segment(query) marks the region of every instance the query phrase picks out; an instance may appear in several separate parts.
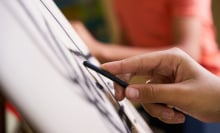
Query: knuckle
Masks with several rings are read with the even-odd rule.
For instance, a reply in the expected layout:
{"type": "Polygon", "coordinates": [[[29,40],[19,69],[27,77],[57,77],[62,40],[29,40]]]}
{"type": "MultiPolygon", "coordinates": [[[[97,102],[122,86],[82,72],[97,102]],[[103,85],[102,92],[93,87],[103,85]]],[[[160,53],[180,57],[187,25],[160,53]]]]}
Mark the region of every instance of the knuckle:
{"type": "Polygon", "coordinates": [[[124,60],[121,60],[120,63],[120,71],[123,75],[125,72],[124,71],[124,67],[126,62],[125,58],[124,60]]]}
{"type": "Polygon", "coordinates": [[[145,91],[145,97],[148,96],[148,100],[150,100],[147,102],[151,102],[154,101],[157,97],[157,95],[159,91],[159,89],[154,87],[155,86],[153,86],[149,84],[147,88],[145,89],[149,89],[149,91],[145,91]]]}
{"type": "Polygon", "coordinates": [[[157,118],[158,116],[158,111],[155,109],[153,104],[143,104],[143,106],[146,112],[147,112],[153,117],[157,118]]]}
{"type": "Polygon", "coordinates": [[[179,48],[175,47],[175,48],[170,49],[170,54],[177,57],[182,57],[186,56],[186,53],[182,50],[179,48]]]}

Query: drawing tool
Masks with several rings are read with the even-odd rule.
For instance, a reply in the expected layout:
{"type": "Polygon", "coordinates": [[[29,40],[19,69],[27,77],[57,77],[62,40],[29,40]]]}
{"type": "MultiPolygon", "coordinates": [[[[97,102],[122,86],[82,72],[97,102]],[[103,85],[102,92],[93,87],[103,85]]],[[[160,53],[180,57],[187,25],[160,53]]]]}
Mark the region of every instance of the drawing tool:
{"type": "Polygon", "coordinates": [[[129,84],[122,80],[118,78],[109,72],[105,70],[101,69],[101,68],[94,65],[87,61],[85,61],[84,60],[83,65],[101,74],[111,80],[115,82],[124,88],[126,88],[129,84]]]}

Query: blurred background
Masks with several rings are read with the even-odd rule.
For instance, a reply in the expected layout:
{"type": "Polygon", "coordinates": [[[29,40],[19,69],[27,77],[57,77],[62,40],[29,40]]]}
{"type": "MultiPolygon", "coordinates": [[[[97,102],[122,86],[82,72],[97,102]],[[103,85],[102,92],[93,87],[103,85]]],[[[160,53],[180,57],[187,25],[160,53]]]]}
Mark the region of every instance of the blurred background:
{"type": "MultiPolygon", "coordinates": [[[[77,20],[82,21],[92,34],[93,36],[99,40],[106,42],[112,42],[117,41],[117,29],[116,25],[112,24],[114,21],[112,17],[110,0],[55,0],[55,2],[64,14],[69,20],[77,20]]],[[[216,27],[216,31],[219,31],[220,31],[220,14],[219,16],[220,8],[220,1],[218,0],[212,0],[212,6],[214,21],[216,27]]],[[[220,43],[220,34],[217,32],[217,39],[219,45],[220,43]]]]}
{"type": "Polygon", "coordinates": [[[220,30],[220,13],[219,15],[220,11],[220,1],[218,0],[212,0],[212,8],[213,12],[214,22],[216,27],[217,35],[217,40],[219,47],[220,45],[220,32],[219,34],[220,30]]]}
{"type": "Polygon", "coordinates": [[[55,0],[56,3],[67,18],[68,20],[73,21],[79,21],[83,22],[88,29],[94,36],[96,38],[102,41],[108,42],[110,38],[109,37],[110,35],[109,30],[111,29],[108,29],[105,11],[105,9],[103,6],[103,2],[100,1],[102,0],[55,0]]]}
{"type": "MultiPolygon", "coordinates": [[[[115,19],[111,8],[111,0],[55,0],[56,3],[61,10],[67,18],[71,21],[81,21],[96,39],[97,39],[104,42],[110,42],[117,43],[119,40],[119,33],[117,28],[117,24],[114,23],[115,19]]],[[[193,133],[197,132],[204,133],[213,133],[220,130],[220,126],[218,125],[213,124],[207,125],[194,120],[191,120],[191,118],[188,118],[189,122],[185,125],[179,125],[169,126],[161,124],[156,124],[160,122],[156,121],[153,121],[149,122],[148,118],[149,116],[144,113],[142,109],[139,106],[138,109],[139,111],[146,120],[151,127],[155,133],[168,133],[172,132],[193,133]],[[172,127],[172,130],[168,129],[172,127]],[[182,130],[179,129],[182,128],[182,130]]],[[[220,31],[220,18],[219,14],[220,10],[220,1],[218,0],[212,0],[212,10],[214,22],[216,30],[216,37],[218,44],[219,48],[220,46],[220,35],[218,31],[220,31]]]]}
{"type": "MultiPolygon", "coordinates": [[[[117,42],[117,25],[114,25],[114,21],[111,21],[114,19],[110,11],[111,5],[109,4],[109,0],[55,0],[55,2],[67,18],[68,20],[72,21],[82,21],[95,38],[104,42],[117,42]]],[[[7,111],[9,110],[4,111],[4,106],[3,98],[0,97],[1,98],[0,103],[1,107],[0,109],[0,113],[2,114],[6,114],[5,116],[1,115],[1,120],[6,120],[6,124],[2,123],[0,123],[0,128],[4,128],[5,124],[7,128],[6,132],[9,133],[13,133],[18,132],[20,133],[25,132],[29,133],[33,132],[27,124],[18,116],[14,115],[14,111],[7,111]]],[[[220,44],[220,35],[218,31],[220,31],[220,15],[219,17],[220,9],[220,1],[218,0],[212,0],[212,5],[214,21],[216,28],[217,37],[218,45],[220,44]]],[[[158,132],[162,132],[164,131],[158,130],[158,132]]],[[[219,130],[219,127],[214,128],[219,130]]],[[[7,107],[10,108],[12,107],[7,107]]]]}

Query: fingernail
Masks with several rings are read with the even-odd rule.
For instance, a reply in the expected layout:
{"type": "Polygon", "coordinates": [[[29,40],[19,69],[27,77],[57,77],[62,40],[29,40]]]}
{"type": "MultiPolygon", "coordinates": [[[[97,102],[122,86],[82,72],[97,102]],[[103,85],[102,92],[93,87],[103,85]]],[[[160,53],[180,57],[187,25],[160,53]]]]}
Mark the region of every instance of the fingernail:
{"type": "Polygon", "coordinates": [[[182,123],[185,121],[185,117],[182,115],[177,115],[176,120],[177,122],[182,123]]]}
{"type": "Polygon", "coordinates": [[[105,70],[106,69],[106,65],[105,64],[101,64],[101,66],[100,67],[105,70]]]}
{"type": "Polygon", "coordinates": [[[162,118],[167,119],[171,119],[175,116],[174,115],[172,112],[168,111],[165,111],[163,112],[162,113],[162,118]]]}
{"type": "Polygon", "coordinates": [[[127,90],[127,96],[132,99],[137,99],[139,96],[139,91],[138,90],[134,88],[128,87],[127,90]]]}
{"type": "Polygon", "coordinates": [[[115,93],[115,95],[116,99],[120,99],[122,96],[123,95],[121,91],[116,90],[115,93]]]}

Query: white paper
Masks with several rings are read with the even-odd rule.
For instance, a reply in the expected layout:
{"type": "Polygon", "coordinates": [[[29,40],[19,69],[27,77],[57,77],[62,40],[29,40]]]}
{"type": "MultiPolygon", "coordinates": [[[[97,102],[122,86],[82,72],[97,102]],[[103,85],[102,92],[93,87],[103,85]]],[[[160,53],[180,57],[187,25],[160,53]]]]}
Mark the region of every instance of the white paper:
{"type": "MultiPolygon", "coordinates": [[[[30,1],[24,0],[2,0],[0,3],[0,17],[5,19],[0,20],[0,27],[1,31],[0,36],[0,82],[3,87],[3,91],[7,98],[14,103],[16,107],[21,113],[24,118],[36,129],[40,132],[53,133],[92,132],[96,133],[99,132],[103,133],[130,132],[126,128],[127,125],[123,123],[113,105],[102,91],[95,84],[96,80],[104,87],[104,91],[113,94],[114,90],[111,81],[94,72],[89,72],[82,64],[83,61],[88,60],[99,66],[99,62],[94,57],[90,56],[89,50],[56,6],[51,0],[34,0],[30,1]],[[70,53],[70,50],[75,51],[70,53]]],[[[119,103],[125,107],[125,112],[139,132],[152,132],[130,103],[129,101],[119,103]]]]}

